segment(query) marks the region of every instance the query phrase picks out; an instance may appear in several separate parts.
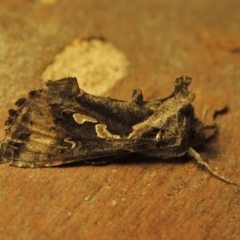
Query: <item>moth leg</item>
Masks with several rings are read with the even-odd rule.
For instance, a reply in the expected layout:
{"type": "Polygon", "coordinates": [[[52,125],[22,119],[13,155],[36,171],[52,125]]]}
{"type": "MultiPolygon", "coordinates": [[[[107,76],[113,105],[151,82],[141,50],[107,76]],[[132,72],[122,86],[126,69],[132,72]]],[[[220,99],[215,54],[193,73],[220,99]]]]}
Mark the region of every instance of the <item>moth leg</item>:
{"type": "Polygon", "coordinates": [[[199,165],[204,166],[212,175],[221,180],[229,184],[237,185],[237,184],[222,176],[217,173],[212,169],[211,169],[209,165],[205,162],[204,161],[199,153],[197,153],[194,149],[190,147],[189,150],[189,155],[194,158],[195,158],[195,159],[199,165]]]}

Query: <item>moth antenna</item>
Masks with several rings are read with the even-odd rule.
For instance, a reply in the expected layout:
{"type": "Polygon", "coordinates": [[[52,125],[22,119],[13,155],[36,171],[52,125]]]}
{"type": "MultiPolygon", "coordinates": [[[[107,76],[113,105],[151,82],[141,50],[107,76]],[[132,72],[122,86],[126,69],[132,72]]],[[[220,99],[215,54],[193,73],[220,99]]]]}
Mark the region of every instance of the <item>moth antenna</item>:
{"type": "MultiPolygon", "coordinates": [[[[228,106],[224,106],[223,108],[218,109],[214,111],[213,116],[212,115],[213,120],[216,120],[217,116],[223,114],[227,113],[229,110],[228,106]]],[[[204,122],[206,118],[206,117],[208,114],[208,107],[206,106],[203,110],[202,117],[202,121],[204,122]]],[[[212,125],[214,125],[213,123],[212,125]]]]}
{"type": "Polygon", "coordinates": [[[214,121],[217,117],[219,115],[227,113],[229,110],[228,106],[226,106],[222,108],[214,111],[213,117],[214,121]]]}
{"type": "Polygon", "coordinates": [[[201,118],[203,122],[204,122],[208,113],[208,108],[209,107],[205,106],[202,113],[202,118],[201,118]]]}
{"type": "Polygon", "coordinates": [[[194,158],[195,158],[195,159],[199,165],[204,166],[212,175],[221,180],[229,184],[235,185],[239,185],[238,184],[220,175],[212,169],[210,167],[202,158],[200,154],[195,151],[194,149],[190,147],[189,150],[189,155],[194,158]]]}

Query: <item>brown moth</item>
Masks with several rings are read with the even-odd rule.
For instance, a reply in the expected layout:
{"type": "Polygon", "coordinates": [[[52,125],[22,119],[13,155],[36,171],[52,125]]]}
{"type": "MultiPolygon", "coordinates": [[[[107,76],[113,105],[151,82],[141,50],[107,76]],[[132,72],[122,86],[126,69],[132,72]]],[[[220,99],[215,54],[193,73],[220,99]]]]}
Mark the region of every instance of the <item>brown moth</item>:
{"type": "Polygon", "coordinates": [[[5,124],[10,127],[6,130],[6,136],[2,141],[0,152],[0,161],[18,167],[47,167],[65,164],[79,161],[84,163],[95,164],[105,163],[107,156],[110,160],[116,156],[122,156],[133,152],[137,152],[147,156],[154,156],[164,159],[182,156],[188,154],[197,160],[197,163],[204,166],[215,176],[228,183],[234,183],[214,172],[209,166],[193,148],[201,144],[206,140],[205,132],[207,128],[194,114],[194,109],[191,104],[196,95],[187,90],[192,78],[184,76],[175,80],[175,89],[171,95],[163,99],[144,101],[141,90],[134,90],[130,101],[124,101],[91,95],[79,88],[76,78],[66,78],[56,81],[47,81],[37,90],[30,92],[28,98],[19,99],[16,103],[17,110],[9,109],[9,118],[5,124]]]}

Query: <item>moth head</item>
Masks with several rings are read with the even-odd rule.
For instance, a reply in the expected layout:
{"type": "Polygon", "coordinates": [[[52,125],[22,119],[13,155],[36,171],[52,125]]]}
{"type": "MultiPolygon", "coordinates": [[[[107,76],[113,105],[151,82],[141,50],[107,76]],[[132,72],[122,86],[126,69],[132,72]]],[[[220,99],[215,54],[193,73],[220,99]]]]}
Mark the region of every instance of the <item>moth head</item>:
{"type": "Polygon", "coordinates": [[[165,118],[154,119],[156,120],[151,122],[150,121],[148,130],[143,135],[143,137],[150,138],[156,142],[156,147],[160,148],[169,147],[186,147],[200,145],[205,139],[204,131],[204,127],[201,121],[194,116],[194,109],[191,104],[187,106],[172,114],[165,118]]]}

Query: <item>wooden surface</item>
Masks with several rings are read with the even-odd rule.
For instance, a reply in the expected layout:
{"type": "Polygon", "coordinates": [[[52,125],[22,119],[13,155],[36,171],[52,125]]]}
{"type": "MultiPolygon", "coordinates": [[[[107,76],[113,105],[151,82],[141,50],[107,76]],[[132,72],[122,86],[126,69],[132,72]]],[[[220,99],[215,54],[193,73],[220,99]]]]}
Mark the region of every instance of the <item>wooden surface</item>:
{"type": "MultiPolygon", "coordinates": [[[[26,96],[29,91],[38,88],[41,82],[40,77],[44,70],[64,47],[75,38],[102,37],[125,53],[130,63],[128,76],[113,87],[108,94],[116,98],[129,99],[133,88],[142,88],[146,99],[164,97],[170,94],[173,88],[173,79],[185,74],[194,78],[190,89],[198,95],[194,103],[198,116],[202,116],[204,109],[208,109],[209,113],[226,105],[229,105],[229,113],[218,117],[219,135],[199,151],[213,169],[217,168],[217,172],[234,181],[240,183],[240,43],[240,2],[236,0],[226,1],[203,0],[189,1],[110,1],[46,1],[6,1],[0,0],[0,93],[1,109],[0,124],[1,128],[0,137],[4,137],[4,123],[8,115],[7,110],[14,107],[14,103],[18,98],[26,96]]],[[[22,169],[11,167],[6,164],[0,164],[0,239],[7,239],[200,239],[240,239],[240,188],[232,185],[228,185],[213,177],[197,166],[194,160],[186,156],[179,160],[175,159],[168,161],[139,157],[135,160],[130,157],[124,160],[130,164],[113,164],[99,167],[93,166],[74,166],[44,169],[22,169]]]]}

